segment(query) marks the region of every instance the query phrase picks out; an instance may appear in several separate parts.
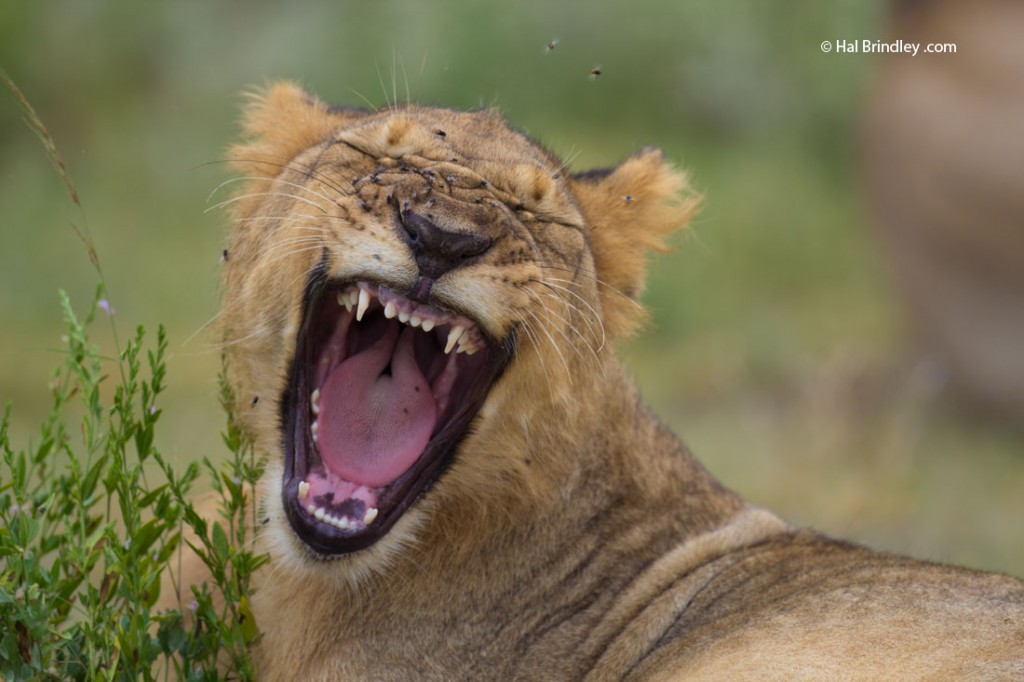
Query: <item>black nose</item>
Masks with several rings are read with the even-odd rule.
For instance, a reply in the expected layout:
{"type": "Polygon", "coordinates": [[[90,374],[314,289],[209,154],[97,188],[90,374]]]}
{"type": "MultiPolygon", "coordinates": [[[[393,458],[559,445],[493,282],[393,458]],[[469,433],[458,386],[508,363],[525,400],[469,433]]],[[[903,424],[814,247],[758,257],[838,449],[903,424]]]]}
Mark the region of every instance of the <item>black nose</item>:
{"type": "Polygon", "coordinates": [[[407,242],[412,250],[417,262],[421,276],[435,280],[450,270],[469,263],[488,250],[492,243],[492,239],[483,235],[456,231],[445,230],[422,216],[411,211],[403,211],[400,216],[407,242]]]}

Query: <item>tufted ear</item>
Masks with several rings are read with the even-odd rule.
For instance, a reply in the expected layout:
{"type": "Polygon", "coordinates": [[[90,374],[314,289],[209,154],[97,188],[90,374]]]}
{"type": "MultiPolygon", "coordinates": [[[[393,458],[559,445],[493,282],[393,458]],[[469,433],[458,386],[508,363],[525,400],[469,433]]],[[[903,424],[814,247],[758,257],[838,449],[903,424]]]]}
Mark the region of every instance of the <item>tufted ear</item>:
{"type": "Polygon", "coordinates": [[[637,300],[644,287],[648,252],[652,250],[665,251],[665,236],[689,222],[701,200],[691,192],[685,174],[664,161],[660,150],[648,148],[613,169],[587,172],[573,176],[571,187],[589,227],[589,238],[599,282],[600,297],[605,316],[606,329],[615,338],[630,335],[644,321],[645,313],[637,300]]]}
{"type": "Polygon", "coordinates": [[[249,100],[243,110],[242,120],[244,140],[229,150],[229,159],[236,168],[247,175],[265,177],[276,176],[282,166],[304,150],[324,140],[338,129],[363,117],[367,112],[361,109],[331,107],[293,82],[280,81],[247,95],[249,100]]]}

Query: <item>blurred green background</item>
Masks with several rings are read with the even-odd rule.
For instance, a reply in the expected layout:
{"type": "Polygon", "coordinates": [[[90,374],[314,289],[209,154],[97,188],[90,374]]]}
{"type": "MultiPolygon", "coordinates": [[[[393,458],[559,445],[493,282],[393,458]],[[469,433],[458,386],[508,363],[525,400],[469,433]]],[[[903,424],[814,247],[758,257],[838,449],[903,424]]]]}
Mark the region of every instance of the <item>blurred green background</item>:
{"type": "MultiPolygon", "coordinates": [[[[671,254],[656,258],[646,299],[654,315],[648,333],[624,349],[645,395],[715,474],[750,499],[794,521],[890,550],[1024,575],[1024,441],[1020,433],[965,412],[944,395],[941,373],[914,347],[864,208],[858,127],[876,58],[820,52],[821,40],[883,38],[884,6],[869,0],[695,0],[485,3],[471,0],[292,3],[171,1],[0,3],[0,61],[47,122],[78,186],[107,277],[122,337],[137,324],[168,326],[172,353],[161,449],[180,458],[219,454],[215,340],[203,328],[217,310],[218,264],[227,222],[206,197],[229,173],[217,160],[235,135],[240,91],[279,77],[295,78],[333,104],[382,105],[394,97],[454,107],[498,106],[514,124],[565,157],[575,171],[613,163],[649,143],[688,169],[705,199],[705,209],[671,254]]],[[[0,328],[0,399],[15,403],[14,440],[25,443],[47,406],[46,381],[62,331],[56,290],[64,288],[80,308],[87,303],[96,282],[83,250],[66,224],[77,215],[11,97],[0,95],[0,328]]]]}

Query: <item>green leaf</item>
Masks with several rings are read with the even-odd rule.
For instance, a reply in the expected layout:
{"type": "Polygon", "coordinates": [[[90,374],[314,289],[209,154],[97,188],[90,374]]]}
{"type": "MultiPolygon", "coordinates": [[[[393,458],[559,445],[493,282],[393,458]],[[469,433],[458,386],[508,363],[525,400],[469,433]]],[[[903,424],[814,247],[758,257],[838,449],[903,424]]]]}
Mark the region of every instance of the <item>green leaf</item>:
{"type": "Polygon", "coordinates": [[[132,546],[135,551],[139,554],[145,554],[154,542],[166,528],[166,522],[161,519],[152,519],[142,525],[134,536],[132,546]]]}
{"type": "Polygon", "coordinates": [[[214,548],[218,556],[222,559],[227,559],[229,551],[229,545],[228,538],[220,522],[215,521],[213,525],[211,540],[214,548]]]}

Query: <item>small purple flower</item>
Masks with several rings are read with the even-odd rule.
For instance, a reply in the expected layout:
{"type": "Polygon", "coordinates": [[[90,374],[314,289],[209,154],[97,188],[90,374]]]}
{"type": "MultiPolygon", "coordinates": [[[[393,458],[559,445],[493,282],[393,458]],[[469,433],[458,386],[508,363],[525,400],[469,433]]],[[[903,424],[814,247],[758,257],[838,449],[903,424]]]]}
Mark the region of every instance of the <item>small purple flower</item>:
{"type": "Polygon", "coordinates": [[[110,304],[109,300],[105,299],[101,299],[97,302],[97,306],[106,312],[110,316],[115,315],[116,311],[110,304]]]}
{"type": "Polygon", "coordinates": [[[155,405],[154,405],[149,408],[149,413],[152,415],[156,413],[156,409],[155,405]]]}
{"type": "Polygon", "coordinates": [[[192,612],[196,612],[198,608],[198,601],[194,600],[192,600],[187,606],[188,610],[192,612]]]}

